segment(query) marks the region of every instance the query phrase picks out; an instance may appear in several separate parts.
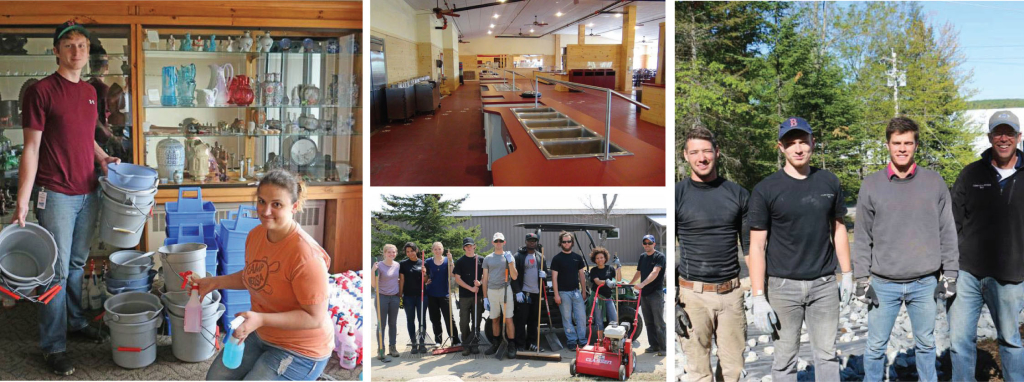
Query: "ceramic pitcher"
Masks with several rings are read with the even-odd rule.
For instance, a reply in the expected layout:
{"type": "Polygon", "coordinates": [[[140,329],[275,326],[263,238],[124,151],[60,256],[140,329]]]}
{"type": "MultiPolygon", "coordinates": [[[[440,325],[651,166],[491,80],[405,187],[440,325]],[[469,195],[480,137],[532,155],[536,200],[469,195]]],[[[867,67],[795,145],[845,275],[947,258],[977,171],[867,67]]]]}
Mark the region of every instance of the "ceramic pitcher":
{"type": "Polygon", "coordinates": [[[223,105],[227,104],[229,98],[229,94],[227,90],[230,79],[234,77],[234,71],[233,66],[229,63],[221,65],[213,64],[209,64],[211,71],[211,80],[208,89],[216,89],[216,105],[223,105]]]}
{"type": "Polygon", "coordinates": [[[198,89],[196,95],[197,93],[197,104],[201,106],[212,107],[216,105],[218,91],[215,87],[214,89],[198,89]]]}

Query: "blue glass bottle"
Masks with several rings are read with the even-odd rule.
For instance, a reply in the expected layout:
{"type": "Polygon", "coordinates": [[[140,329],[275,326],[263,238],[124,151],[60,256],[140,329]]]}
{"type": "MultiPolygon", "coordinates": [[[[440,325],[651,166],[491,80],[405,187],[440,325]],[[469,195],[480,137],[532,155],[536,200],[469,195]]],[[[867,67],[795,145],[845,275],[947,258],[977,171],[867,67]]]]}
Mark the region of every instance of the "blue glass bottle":
{"type": "Polygon", "coordinates": [[[177,90],[178,78],[175,66],[167,66],[162,68],[162,83],[161,104],[164,106],[176,106],[178,102],[176,90],[177,90]]]}

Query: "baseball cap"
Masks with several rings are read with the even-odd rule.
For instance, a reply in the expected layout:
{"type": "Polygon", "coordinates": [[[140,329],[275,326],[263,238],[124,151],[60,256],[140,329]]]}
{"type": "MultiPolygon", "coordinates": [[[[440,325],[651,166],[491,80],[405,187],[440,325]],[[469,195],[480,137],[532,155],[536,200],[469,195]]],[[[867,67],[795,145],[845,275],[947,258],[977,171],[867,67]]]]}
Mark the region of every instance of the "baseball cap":
{"type": "Polygon", "coordinates": [[[505,241],[504,235],[502,233],[498,232],[496,232],[493,237],[491,242],[499,240],[505,241]]]}
{"type": "Polygon", "coordinates": [[[463,247],[464,247],[468,245],[475,245],[475,240],[472,238],[467,237],[463,239],[463,247]]]}
{"type": "Polygon", "coordinates": [[[535,233],[527,233],[525,238],[527,241],[531,240],[535,240],[539,241],[539,236],[535,233]]]}
{"type": "Polygon", "coordinates": [[[648,240],[652,242],[652,243],[656,243],[655,237],[652,235],[648,234],[648,235],[643,236],[642,241],[644,240],[648,240]]]}
{"type": "Polygon", "coordinates": [[[1004,124],[1011,126],[1016,132],[1020,132],[1020,124],[1017,116],[1008,110],[1002,110],[996,112],[990,117],[988,126],[989,128],[989,132],[993,131],[997,127],[1004,124]]]}
{"type": "Polygon", "coordinates": [[[812,130],[810,126],[806,120],[797,116],[788,118],[780,124],[779,129],[778,139],[781,140],[783,136],[792,131],[802,131],[808,134],[812,134],[812,130]]]}
{"type": "Polygon", "coordinates": [[[53,45],[57,46],[61,37],[73,30],[77,30],[84,34],[88,40],[90,36],[89,31],[83,26],[72,20],[70,20],[60,25],[56,28],[53,40],[53,45]]]}

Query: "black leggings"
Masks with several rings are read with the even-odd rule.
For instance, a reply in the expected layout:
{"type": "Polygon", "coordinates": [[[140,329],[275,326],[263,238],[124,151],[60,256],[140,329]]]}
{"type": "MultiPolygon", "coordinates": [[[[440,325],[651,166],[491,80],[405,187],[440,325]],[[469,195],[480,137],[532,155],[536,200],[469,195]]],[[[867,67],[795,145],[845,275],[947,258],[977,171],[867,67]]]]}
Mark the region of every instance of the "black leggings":
{"type": "Polygon", "coordinates": [[[440,297],[427,296],[428,309],[434,335],[435,341],[439,346],[443,340],[442,323],[447,328],[448,332],[452,339],[452,344],[457,344],[461,343],[457,327],[451,319],[451,313],[448,296],[440,297]]]}

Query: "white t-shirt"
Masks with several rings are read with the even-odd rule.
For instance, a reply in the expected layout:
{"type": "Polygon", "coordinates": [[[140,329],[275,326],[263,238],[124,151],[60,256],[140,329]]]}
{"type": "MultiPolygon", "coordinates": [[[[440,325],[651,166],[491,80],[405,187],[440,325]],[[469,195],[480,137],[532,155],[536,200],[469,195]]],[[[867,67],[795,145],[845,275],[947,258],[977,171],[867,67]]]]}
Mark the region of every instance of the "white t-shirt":
{"type": "Polygon", "coordinates": [[[1005,179],[1012,175],[1017,171],[1016,168],[1004,169],[997,167],[993,165],[993,167],[1000,175],[1000,180],[1005,179]]]}

